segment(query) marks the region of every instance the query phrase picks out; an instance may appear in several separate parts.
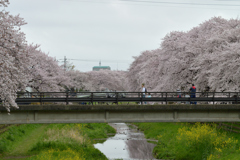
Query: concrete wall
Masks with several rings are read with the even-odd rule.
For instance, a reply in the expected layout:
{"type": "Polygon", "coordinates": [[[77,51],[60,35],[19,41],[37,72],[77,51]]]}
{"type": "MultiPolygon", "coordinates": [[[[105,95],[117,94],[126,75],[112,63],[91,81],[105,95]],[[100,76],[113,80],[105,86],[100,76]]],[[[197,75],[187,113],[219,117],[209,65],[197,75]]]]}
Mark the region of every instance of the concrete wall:
{"type": "Polygon", "coordinates": [[[10,115],[8,115],[5,108],[0,107],[0,124],[12,124],[35,123],[99,123],[110,122],[114,123],[127,122],[240,122],[240,105],[92,105],[89,106],[85,105],[27,105],[22,107],[21,105],[19,109],[12,109],[10,115]]]}

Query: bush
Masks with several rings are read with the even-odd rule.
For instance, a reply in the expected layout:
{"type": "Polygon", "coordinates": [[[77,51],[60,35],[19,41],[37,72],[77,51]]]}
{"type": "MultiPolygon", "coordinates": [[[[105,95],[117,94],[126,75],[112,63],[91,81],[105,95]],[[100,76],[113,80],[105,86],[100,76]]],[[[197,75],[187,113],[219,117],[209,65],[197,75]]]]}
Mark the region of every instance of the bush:
{"type": "Polygon", "coordinates": [[[90,138],[101,137],[107,137],[107,133],[111,131],[114,132],[116,131],[108,125],[104,123],[98,124],[87,124],[55,124],[49,125],[48,129],[46,130],[45,134],[39,142],[33,146],[29,153],[35,153],[40,155],[32,158],[33,159],[40,159],[49,156],[53,159],[58,159],[62,152],[67,155],[68,151],[72,157],[64,157],[64,156],[60,159],[84,159],[82,158],[89,159],[107,159],[102,152],[93,147],[93,142],[90,138]],[[78,154],[76,155],[72,153],[77,153],[80,151],[85,154],[78,154]]]}
{"type": "Polygon", "coordinates": [[[157,153],[158,158],[169,158],[183,160],[181,159],[188,160],[192,160],[213,159],[218,158],[230,152],[234,152],[238,146],[238,141],[228,137],[225,132],[221,132],[216,129],[216,127],[211,126],[208,124],[203,124],[197,123],[193,126],[190,125],[179,128],[177,134],[169,142],[169,139],[165,139],[166,135],[159,135],[159,140],[158,145],[153,152],[157,153]]]}

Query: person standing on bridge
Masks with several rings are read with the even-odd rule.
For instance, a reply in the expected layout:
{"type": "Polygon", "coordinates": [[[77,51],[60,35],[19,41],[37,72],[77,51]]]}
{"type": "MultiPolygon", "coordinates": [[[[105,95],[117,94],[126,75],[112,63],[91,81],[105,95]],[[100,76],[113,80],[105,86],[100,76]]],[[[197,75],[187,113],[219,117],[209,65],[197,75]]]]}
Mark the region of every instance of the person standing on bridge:
{"type": "MultiPolygon", "coordinates": [[[[147,91],[145,87],[145,85],[146,84],[142,83],[142,93],[143,91],[142,96],[144,99],[146,96],[146,94],[145,94],[147,91]]],[[[143,103],[146,104],[146,102],[143,103]]]]}
{"type": "MultiPolygon", "coordinates": [[[[190,89],[191,94],[190,95],[191,98],[196,98],[196,88],[193,83],[192,86],[190,89]]],[[[197,102],[190,102],[190,104],[197,104],[197,102]]]]}
{"type": "MultiPolygon", "coordinates": [[[[181,91],[181,89],[179,87],[177,90],[177,96],[178,98],[182,98],[181,91]]],[[[178,100],[177,104],[181,104],[180,100],[179,102],[178,100]]]]}

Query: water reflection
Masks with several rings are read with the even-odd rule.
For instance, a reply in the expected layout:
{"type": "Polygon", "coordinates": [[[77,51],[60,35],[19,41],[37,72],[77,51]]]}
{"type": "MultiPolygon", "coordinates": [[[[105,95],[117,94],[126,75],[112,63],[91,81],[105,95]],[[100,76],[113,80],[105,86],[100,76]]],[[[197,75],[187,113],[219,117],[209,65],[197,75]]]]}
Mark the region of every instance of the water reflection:
{"type": "Polygon", "coordinates": [[[118,159],[116,158],[123,159],[153,159],[152,152],[153,149],[155,145],[147,142],[145,138],[144,139],[144,134],[133,129],[129,129],[129,127],[124,123],[112,123],[108,125],[110,125],[116,129],[117,130],[117,134],[113,137],[109,138],[103,143],[99,143],[95,144],[95,148],[97,148],[98,149],[110,159],[118,159]]]}

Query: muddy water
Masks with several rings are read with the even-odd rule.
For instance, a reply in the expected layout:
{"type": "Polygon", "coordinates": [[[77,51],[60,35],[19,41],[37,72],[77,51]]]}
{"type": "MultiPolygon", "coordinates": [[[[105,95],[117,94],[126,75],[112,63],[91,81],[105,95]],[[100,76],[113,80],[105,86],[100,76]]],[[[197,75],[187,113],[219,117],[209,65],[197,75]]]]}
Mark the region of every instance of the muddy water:
{"type": "Polygon", "coordinates": [[[136,129],[131,129],[124,123],[112,123],[108,125],[110,125],[115,128],[117,132],[115,136],[107,139],[104,143],[99,143],[95,144],[95,148],[97,148],[98,149],[110,159],[153,159],[152,152],[153,149],[155,145],[151,143],[148,143],[146,139],[144,138],[144,134],[140,132],[136,129]]]}

